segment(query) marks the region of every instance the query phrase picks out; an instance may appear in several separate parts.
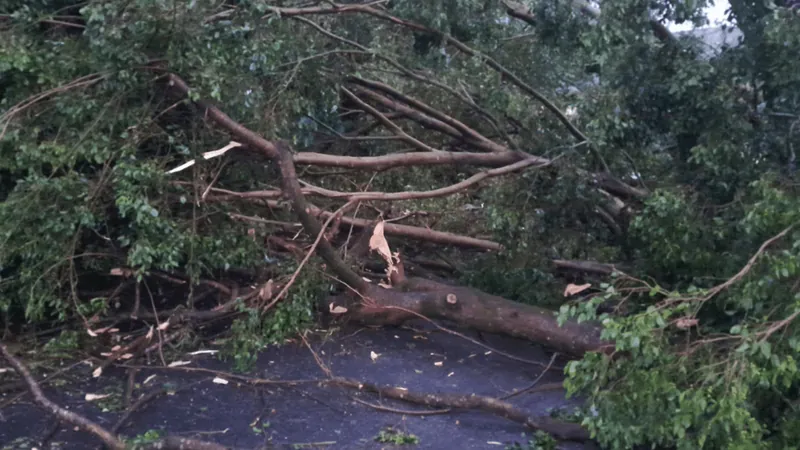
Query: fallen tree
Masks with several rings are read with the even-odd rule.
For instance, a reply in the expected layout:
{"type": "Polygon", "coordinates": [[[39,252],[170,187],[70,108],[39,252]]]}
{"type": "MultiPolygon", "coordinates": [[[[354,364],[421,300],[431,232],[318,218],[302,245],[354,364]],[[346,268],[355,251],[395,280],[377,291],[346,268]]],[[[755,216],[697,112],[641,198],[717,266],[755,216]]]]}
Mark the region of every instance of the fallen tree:
{"type": "MultiPolygon", "coordinates": [[[[388,289],[368,282],[354,272],[340,257],[327,239],[322,237],[317,248],[320,255],[337,276],[350,290],[354,301],[344,301],[348,313],[344,315],[365,323],[397,325],[420,316],[447,319],[480,331],[496,333],[533,340],[561,352],[579,356],[586,352],[608,348],[608,343],[602,342],[597,325],[570,323],[564,327],[559,326],[554,312],[508,300],[465,287],[449,286],[427,280],[392,277],[395,285],[388,289]]],[[[241,125],[217,108],[205,102],[198,101],[202,114],[233,135],[235,139],[256,150],[279,165],[282,179],[283,191],[307,232],[312,236],[324,236],[324,231],[319,221],[312,215],[298,180],[292,155],[286,144],[267,140],[241,125]]],[[[192,90],[183,79],[173,74],[169,76],[169,84],[185,96],[192,90]]]]}
{"type": "MultiPolygon", "coordinates": [[[[524,338],[571,356],[566,385],[589,396],[599,414],[583,416],[585,427],[604,443],[624,449],[647,443],[748,447],[766,437],[778,443],[796,442],[797,263],[795,239],[797,118],[796,11],[785,0],[769,8],[737,2],[731,10],[747,42],[710,61],[689,36],[673,37],[662,24],[697,19],[704,2],[606,2],[602,14],[584,2],[531,1],[523,2],[243,2],[48,2],[12,7],[0,16],[3,47],[0,63],[0,305],[6,335],[30,330],[51,337],[62,326],[100,348],[100,371],[124,358],[154,355],[167,343],[182,342],[182,332],[222,328],[238,361],[251,361],[257,350],[310,326],[316,304],[335,320],[396,326],[416,319],[524,338]]],[[[453,403],[498,413],[489,400],[452,397],[453,403]]]]}

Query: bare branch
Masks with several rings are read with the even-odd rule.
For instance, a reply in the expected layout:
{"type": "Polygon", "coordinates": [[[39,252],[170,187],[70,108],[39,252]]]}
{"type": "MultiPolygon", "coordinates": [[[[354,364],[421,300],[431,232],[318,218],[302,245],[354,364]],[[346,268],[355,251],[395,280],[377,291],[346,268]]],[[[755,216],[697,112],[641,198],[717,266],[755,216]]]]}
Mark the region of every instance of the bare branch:
{"type": "Polygon", "coordinates": [[[385,84],[380,82],[351,76],[347,81],[375,90],[381,91],[404,102],[428,115],[445,123],[456,129],[463,138],[470,138],[496,148],[496,151],[507,151],[508,149],[503,146],[497,144],[492,141],[460,121],[433,108],[422,102],[405,95],[385,84]]]}
{"type": "MultiPolygon", "coordinates": [[[[460,235],[446,232],[436,231],[426,228],[390,223],[384,224],[384,230],[385,234],[400,236],[413,239],[445,245],[451,245],[470,248],[476,248],[491,251],[499,251],[503,249],[503,246],[497,242],[460,235]]],[[[351,225],[358,228],[367,228],[374,225],[374,221],[366,219],[360,219],[344,216],[340,219],[342,224],[351,225]]],[[[326,218],[334,213],[320,209],[314,206],[309,206],[309,212],[314,215],[326,218]]],[[[285,205],[275,200],[267,200],[267,205],[272,208],[285,208],[285,205]]],[[[245,216],[237,215],[236,219],[259,221],[259,218],[249,218],[245,216]]]]}
{"type": "Polygon", "coordinates": [[[519,161],[510,165],[480,172],[461,182],[441,188],[427,191],[409,191],[392,193],[376,192],[365,192],[353,193],[339,192],[307,185],[307,192],[333,198],[340,198],[352,201],[366,201],[370,200],[393,201],[434,198],[448,196],[462,191],[488,178],[495,177],[518,171],[531,166],[543,167],[548,165],[552,162],[542,163],[540,159],[535,157],[519,161]]]}
{"type": "Polygon", "coordinates": [[[23,379],[37,404],[48,412],[52,414],[62,421],[85,430],[93,434],[99,438],[110,448],[114,450],[125,450],[125,444],[107,430],[94,422],[78,414],[67,410],[52,402],[46,397],[26,366],[9,351],[5,344],[0,343],[0,352],[6,360],[23,379]]]}

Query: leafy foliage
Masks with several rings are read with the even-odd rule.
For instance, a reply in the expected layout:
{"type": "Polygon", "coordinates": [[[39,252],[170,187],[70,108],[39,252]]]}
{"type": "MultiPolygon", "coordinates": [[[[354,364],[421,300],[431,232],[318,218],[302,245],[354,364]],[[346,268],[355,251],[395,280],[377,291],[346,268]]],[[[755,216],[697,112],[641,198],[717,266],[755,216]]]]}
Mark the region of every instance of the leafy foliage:
{"type": "MultiPolygon", "coordinates": [[[[241,1],[233,7],[208,0],[179,1],[149,0],[76,2],[41,0],[5,2],[0,11],[0,304],[7,323],[63,321],[130,312],[132,300],[92,292],[119,284],[111,270],[126,267],[139,280],[180,274],[194,288],[208,280],[234,280],[242,286],[287,279],[297,266],[263,244],[294,226],[278,202],[244,201],[229,193],[278,189],[276,168],[242,149],[210,161],[200,156],[230,140],[202,119],[196,104],[174,93],[163,75],[177,72],[191,84],[190,100],[211,101],[238,122],[264,136],[285,139],[298,151],[361,157],[406,153],[413,142],[374,125],[340,88],[356,89],[353,79],[378,81],[425,103],[504,147],[553,159],[552,164],[451,196],[391,204],[374,202],[364,217],[409,215],[406,223],[499,240],[508,250],[492,256],[450,248],[441,251],[461,263],[462,279],[477,287],[527,303],[560,304],[563,279],[549,267],[554,258],[619,262],[626,270],[605,281],[590,297],[562,305],[562,319],[599,320],[616,354],[591,353],[567,366],[570,391],[588,395],[591,411],[582,422],[610,449],[646,444],[680,448],[788,448],[798,441],[800,266],[800,204],[796,171],[800,124],[800,16],[784,2],[731,1],[731,15],[743,37],[737,45],[711,52],[690,35],[658,39],[652,21],[701,22],[704,2],[624,0],[603,3],[599,17],[575,9],[572,1],[522,1],[536,19],[533,25],[509,17],[502,1],[387,1],[381,15],[352,12],[295,16],[275,12],[277,2],[241,1]],[[641,195],[610,194],[597,174],[607,170],[641,195]],[[187,170],[168,175],[166,170],[190,160],[198,162],[187,170]],[[598,313],[599,304],[619,305],[615,312],[598,313]]],[[[318,273],[305,269],[287,297],[267,312],[240,296],[228,350],[245,369],[262,346],[281,341],[310,324],[314,305],[328,290],[318,273]]],[[[462,181],[476,172],[472,167],[407,167],[377,173],[301,168],[302,181],[330,190],[423,191],[462,181]]],[[[474,143],[394,115],[404,132],[434,149],[464,150],[474,143]]],[[[406,242],[396,245],[407,254],[425,254],[431,248],[406,242]]],[[[321,208],[335,208],[335,200],[314,198],[321,208]]]]}

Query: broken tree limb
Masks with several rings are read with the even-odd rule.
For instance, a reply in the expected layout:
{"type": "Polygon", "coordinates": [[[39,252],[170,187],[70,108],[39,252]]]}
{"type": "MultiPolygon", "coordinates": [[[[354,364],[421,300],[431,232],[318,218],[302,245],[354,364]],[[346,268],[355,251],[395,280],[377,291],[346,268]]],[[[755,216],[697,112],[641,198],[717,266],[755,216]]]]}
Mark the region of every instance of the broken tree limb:
{"type": "MultiPolygon", "coordinates": [[[[280,167],[283,189],[290,200],[294,211],[309,234],[313,236],[322,234],[322,226],[319,221],[310,214],[311,209],[307,204],[297,177],[291,153],[288,146],[282,142],[278,142],[275,146],[278,154],[277,161],[280,167]]],[[[365,280],[354,271],[341,259],[336,251],[326,238],[322,238],[318,245],[319,254],[345,284],[357,291],[363,290],[366,284],[365,280]]]]}
{"type": "MultiPolygon", "coordinates": [[[[426,152],[399,153],[380,156],[362,157],[331,155],[312,152],[298,152],[293,157],[295,163],[299,165],[311,165],[325,167],[378,170],[384,170],[392,168],[418,166],[461,165],[467,165],[491,167],[499,167],[516,162],[531,156],[520,152],[488,153],[476,153],[439,151],[434,153],[426,152]]],[[[547,158],[541,158],[542,163],[548,162],[547,158]]]]}
{"type": "MultiPolygon", "coordinates": [[[[428,317],[452,320],[481,331],[497,333],[528,339],[551,347],[562,353],[580,356],[587,352],[608,350],[611,346],[600,339],[600,329],[592,324],[580,324],[570,321],[559,327],[555,312],[515,302],[468,288],[455,286],[419,279],[409,279],[398,289],[383,289],[366,281],[344,262],[327,239],[322,238],[318,247],[319,254],[338,278],[364,301],[353,310],[352,316],[366,322],[390,324],[403,322],[417,316],[401,310],[406,309],[428,317]]],[[[198,103],[205,111],[205,116],[235,136],[237,141],[245,143],[280,165],[283,189],[305,229],[311,235],[320,235],[321,223],[312,213],[312,207],[307,204],[295,171],[293,157],[286,144],[270,142],[238,123],[214,106],[198,103]]],[[[185,94],[189,92],[189,86],[174,73],[169,82],[185,94]]]]}
{"type": "MultiPolygon", "coordinates": [[[[46,397],[26,366],[8,350],[5,344],[0,343],[0,353],[4,358],[22,378],[32,395],[36,404],[63,422],[92,433],[104,442],[111,450],[125,450],[127,447],[123,441],[103,427],[81,415],[65,409],[50,400],[46,397]]],[[[229,448],[215,443],[173,436],[169,436],[149,445],[145,448],[156,450],[227,450],[229,448]]]]}
{"type": "Polygon", "coordinates": [[[570,270],[579,271],[602,275],[609,275],[613,273],[615,269],[615,265],[599,263],[591,261],[560,260],[559,260],[553,260],[553,263],[556,268],[570,270]]]}
{"type": "Polygon", "coordinates": [[[399,387],[383,387],[350,379],[334,377],[326,383],[378,394],[384,397],[436,408],[469,409],[485,411],[524,425],[532,429],[544,431],[561,440],[582,442],[590,439],[590,433],[578,423],[561,422],[548,417],[533,417],[510,403],[496,398],[470,394],[415,393],[399,387]]]}
{"type": "Polygon", "coordinates": [[[606,352],[613,350],[612,345],[600,338],[601,329],[596,324],[568,321],[560,327],[555,312],[547,309],[512,301],[471,288],[446,284],[418,278],[409,278],[405,284],[398,289],[386,289],[370,283],[362,294],[367,300],[357,304],[348,304],[347,300],[336,298],[334,302],[348,308],[348,313],[341,315],[345,319],[370,324],[398,325],[417,319],[419,314],[431,319],[449,320],[463,326],[484,332],[502,334],[532,341],[573,357],[580,357],[587,352],[599,351],[606,352]]]}
{"type": "Polygon", "coordinates": [[[114,450],[125,450],[125,445],[118,438],[96,423],[78,414],[67,410],[52,402],[46,397],[26,366],[9,351],[5,344],[0,343],[0,352],[5,359],[20,376],[26,384],[28,389],[31,393],[37,405],[64,422],[82,429],[91,433],[98,437],[110,448],[114,450]]]}

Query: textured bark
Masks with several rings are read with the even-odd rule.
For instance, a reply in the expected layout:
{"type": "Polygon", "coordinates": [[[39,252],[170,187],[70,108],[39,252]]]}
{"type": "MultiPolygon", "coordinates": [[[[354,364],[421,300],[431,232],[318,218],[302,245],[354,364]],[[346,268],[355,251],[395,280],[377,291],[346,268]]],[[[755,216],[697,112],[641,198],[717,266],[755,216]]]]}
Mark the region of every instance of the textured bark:
{"type": "MultiPolygon", "coordinates": [[[[420,278],[410,278],[398,289],[387,289],[371,284],[361,294],[369,300],[346,305],[349,310],[344,318],[370,324],[398,325],[422,317],[448,320],[479,331],[501,334],[529,340],[563,353],[578,357],[589,351],[610,351],[610,345],[600,339],[600,328],[592,324],[569,321],[559,327],[555,313],[547,309],[515,302],[468,287],[450,285],[420,278]]],[[[349,303],[344,298],[334,303],[349,303]]]]}

